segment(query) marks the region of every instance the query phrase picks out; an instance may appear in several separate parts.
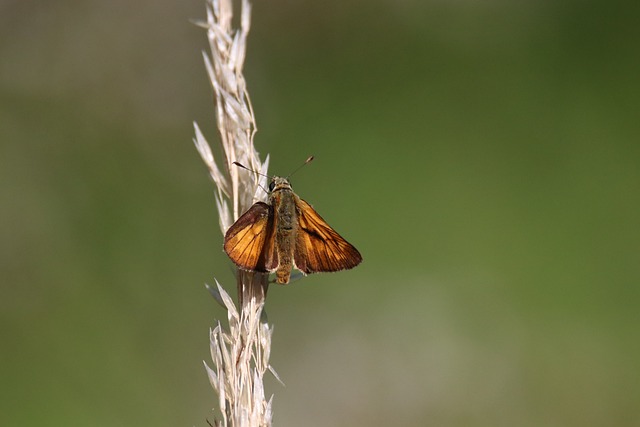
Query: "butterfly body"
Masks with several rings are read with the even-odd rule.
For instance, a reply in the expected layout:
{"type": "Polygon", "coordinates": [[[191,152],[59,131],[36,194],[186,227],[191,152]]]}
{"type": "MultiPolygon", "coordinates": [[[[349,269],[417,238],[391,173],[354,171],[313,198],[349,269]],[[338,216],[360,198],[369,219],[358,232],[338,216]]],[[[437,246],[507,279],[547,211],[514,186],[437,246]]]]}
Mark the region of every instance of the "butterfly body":
{"type": "Polygon", "coordinates": [[[297,230],[298,225],[296,207],[298,198],[293,191],[290,184],[286,179],[275,177],[273,189],[269,195],[270,204],[277,212],[275,216],[276,221],[275,226],[275,252],[278,258],[278,266],[276,272],[276,279],[278,283],[288,283],[293,263],[293,254],[295,249],[297,230]]]}
{"type": "Polygon", "coordinates": [[[362,261],[360,253],[325,222],[309,204],[297,196],[293,191],[290,183],[286,178],[274,177],[269,186],[268,203],[257,202],[230,227],[225,235],[224,250],[238,267],[246,270],[276,273],[276,282],[283,284],[288,283],[293,266],[305,274],[334,271],[353,268],[362,261]]]}

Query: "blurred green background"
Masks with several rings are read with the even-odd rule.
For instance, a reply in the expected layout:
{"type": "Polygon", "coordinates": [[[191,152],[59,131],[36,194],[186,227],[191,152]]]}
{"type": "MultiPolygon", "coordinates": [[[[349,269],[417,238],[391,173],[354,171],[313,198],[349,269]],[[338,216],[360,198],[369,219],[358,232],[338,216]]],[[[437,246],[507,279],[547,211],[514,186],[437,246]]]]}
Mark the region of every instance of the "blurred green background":
{"type": "MultiPolygon", "coordinates": [[[[309,277],[286,287],[272,286],[266,307],[275,331],[271,361],[287,386],[269,380],[267,392],[274,393],[275,425],[284,426],[568,426],[640,426],[640,258],[640,6],[600,1],[272,1],[255,3],[245,72],[258,120],[257,148],[272,155],[271,173],[287,174],[312,153],[317,160],[294,176],[293,188],[364,254],[364,263],[353,271],[309,277]]],[[[218,146],[211,92],[202,62],[206,34],[188,21],[205,17],[203,1],[0,1],[0,426],[205,426],[217,401],[201,364],[208,356],[208,329],[226,315],[202,287],[215,277],[233,291],[232,266],[222,251],[211,181],[191,141],[195,119],[213,145],[218,146]]]]}

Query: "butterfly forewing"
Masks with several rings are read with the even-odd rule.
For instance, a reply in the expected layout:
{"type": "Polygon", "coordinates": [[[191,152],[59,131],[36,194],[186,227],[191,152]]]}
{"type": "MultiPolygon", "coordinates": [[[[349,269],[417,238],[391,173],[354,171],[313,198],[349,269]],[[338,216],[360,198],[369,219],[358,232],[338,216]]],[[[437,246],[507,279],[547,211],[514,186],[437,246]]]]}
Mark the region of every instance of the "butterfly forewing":
{"type": "Polygon", "coordinates": [[[224,241],[224,249],[233,262],[241,268],[248,270],[265,272],[274,270],[277,266],[277,260],[274,254],[274,217],[270,211],[272,207],[262,202],[257,202],[234,223],[227,231],[224,241]]]}
{"type": "Polygon", "coordinates": [[[343,238],[325,222],[323,218],[305,201],[296,196],[296,211],[298,218],[298,225],[294,258],[296,266],[299,270],[307,274],[317,272],[330,272],[353,268],[361,262],[362,258],[357,249],[343,238]]]}

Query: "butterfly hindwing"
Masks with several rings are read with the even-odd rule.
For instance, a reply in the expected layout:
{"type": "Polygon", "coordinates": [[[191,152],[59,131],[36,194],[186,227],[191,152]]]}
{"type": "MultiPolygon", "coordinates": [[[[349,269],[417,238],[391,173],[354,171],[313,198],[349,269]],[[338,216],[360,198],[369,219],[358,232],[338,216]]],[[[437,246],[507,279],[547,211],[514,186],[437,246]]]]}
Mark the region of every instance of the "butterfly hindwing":
{"type": "Polygon", "coordinates": [[[349,243],[327,224],[321,216],[305,201],[296,196],[296,211],[298,218],[298,225],[294,258],[296,266],[299,270],[307,274],[318,272],[330,272],[353,268],[361,262],[362,258],[357,249],[349,243]]]}
{"type": "Polygon", "coordinates": [[[257,202],[248,209],[227,231],[224,241],[224,249],[233,262],[241,268],[248,270],[265,272],[274,270],[277,266],[277,258],[274,254],[274,240],[275,234],[274,217],[268,204],[261,202],[257,202]]]}

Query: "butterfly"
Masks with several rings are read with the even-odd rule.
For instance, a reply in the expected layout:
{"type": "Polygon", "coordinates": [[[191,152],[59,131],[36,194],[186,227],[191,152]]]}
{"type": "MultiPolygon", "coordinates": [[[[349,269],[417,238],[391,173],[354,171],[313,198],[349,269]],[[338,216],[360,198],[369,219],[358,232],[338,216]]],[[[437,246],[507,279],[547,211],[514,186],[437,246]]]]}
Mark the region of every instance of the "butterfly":
{"type": "Polygon", "coordinates": [[[288,284],[293,266],[303,273],[331,272],[353,268],[363,260],[358,250],[335,231],[310,205],[295,194],[288,179],[281,177],[273,177],[269,183],[268,203],[256,202],[227,230],[224,240],[224,250],[233,262],[241,269],[262,272],[276,272],[276,283],[288,284]]]}

